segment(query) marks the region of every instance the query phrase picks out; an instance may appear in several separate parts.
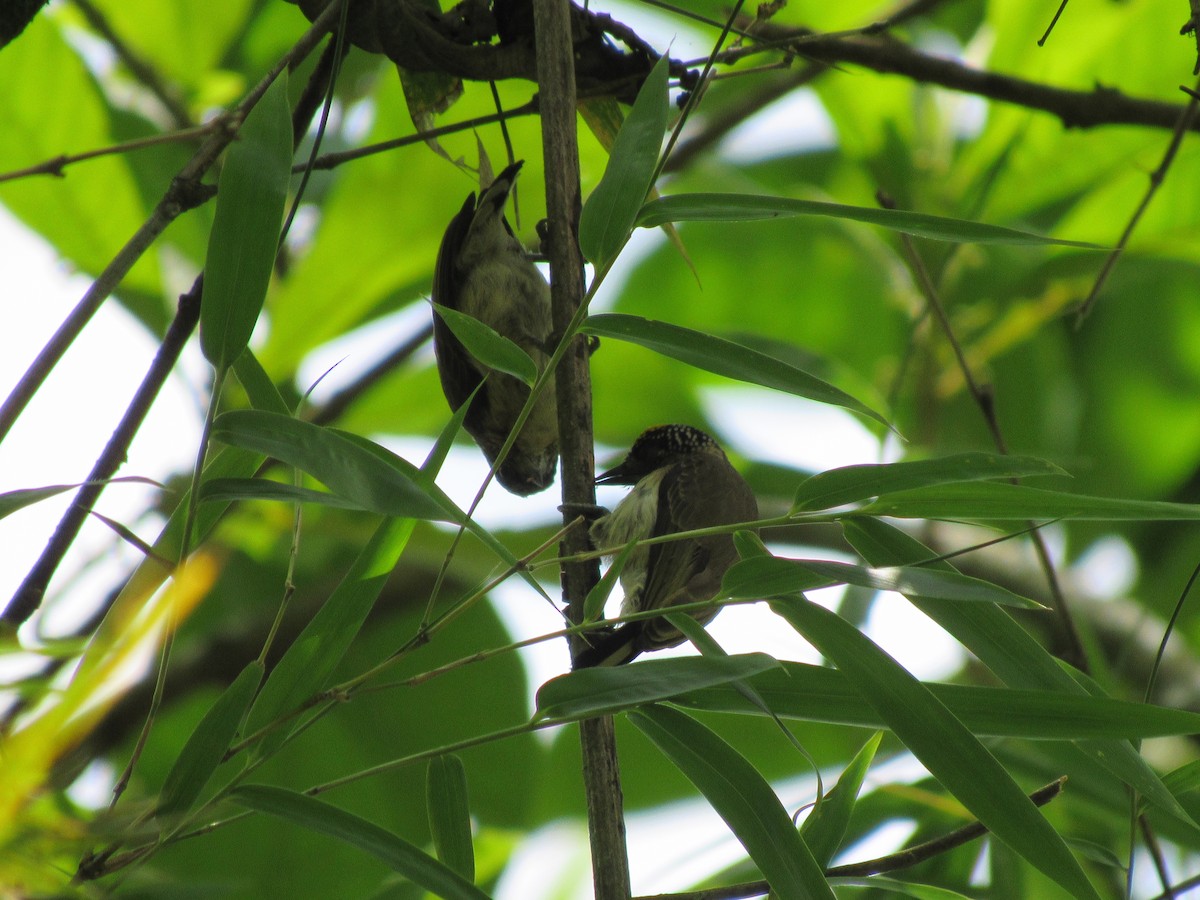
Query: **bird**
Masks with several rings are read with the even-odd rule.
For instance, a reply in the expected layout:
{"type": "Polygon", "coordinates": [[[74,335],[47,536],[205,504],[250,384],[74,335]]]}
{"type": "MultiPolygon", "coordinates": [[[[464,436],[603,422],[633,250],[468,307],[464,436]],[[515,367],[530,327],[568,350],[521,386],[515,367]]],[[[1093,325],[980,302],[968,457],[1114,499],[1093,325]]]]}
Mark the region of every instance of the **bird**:
{"type": "MultiPolygon", "coordinates": [[[[759,517],[756,499],[745,479],[736,471],[717,442],[705,432],[689,425],[672,424],[650,427],[637,438],[622,463],[598,476],[596,485],[632,485],[633,489],[610,514],[599,516],[590,526],[590,538],[597,547],[617,552],[630,542],[703,528],[755,521],[759,517]]],[[[621,615],[652,610],[666,610],[675,605],[710,600],[718,594],[725,573],[738,558],[731,533],[724,533],[634,547],[619,576],[624,593],[621,615]]],[[[574,668],[625,664],[643,652],[677,646],[686,638],[663,617],[622,624],[599,637],[589,635],[590,644],[574,658],[574,668]]],[[[720,611],[716,606],[689,613],[704,625],[720,611]]]]}
{"type": "MultiPolygon", "coordinates": [[[[433,302],[476,318],[526,351],[541,371],[550,357],[549,341],[552,329],[550,287],[515,235],[503,212],[523,163],[522,159],[505,168],[477,198],[473,191],[446,228],[437,257],[432,292],[433,302]]],[[[496,371],[475,359],[434,311],[434,347],[442,389],[452,410],[457,410],[479,388],[465,416],[464,426],[493,466],[531,391],[528,385],[512,375],[496,371]]],[[[522,497],[544,490],[553,483],[559,454],[555,386],[549,379],[509,452],[496,470],[497,481],[510,492],[522,497]]]]}

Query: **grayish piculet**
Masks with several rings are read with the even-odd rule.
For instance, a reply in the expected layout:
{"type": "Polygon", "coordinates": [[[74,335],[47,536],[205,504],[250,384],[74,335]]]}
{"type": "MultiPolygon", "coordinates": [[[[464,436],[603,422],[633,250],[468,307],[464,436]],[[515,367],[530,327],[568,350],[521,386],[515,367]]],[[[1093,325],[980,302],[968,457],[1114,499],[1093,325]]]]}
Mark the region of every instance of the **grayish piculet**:
{"type": "MultiPolygon", "coordinates": [[[[620,549],[630,541],[715,526],[752,521],[758,518],[757,502],[749,486],[729,462],[719,445],[706,433],[691,426],[675,424],[652,427],[640,435],[621,464],[599,476],[595,483],[633,485],[633,489],[612,512],[591,524],[592,542],[599,548],[620,549]]],[[[731,534],[721,534],[635,547],[619,577],[625,593],[622,615],[712,599],[718,592],[725,573],[738,557],[731,534]]],[[[592,645],[576,656],[575,668],[626,663],[642,652],[680,645],[685,637],[663,617],[624,624],[603,637],[591,637],[592,645]]],[[[719,610],[719,606],[691,613],[703,625],[712,619],[719,610]]]]}
{"type": "MultiPolygon", "coordinates": [[[[432,292],[434,302],[476,318],[521,347],[541,370],[550,356],[547,346],[552,328],[549,285],[514,234],[503,212],[523,160],[506,168],[478,198],[472,192],[446,229],[438,254],[432,292]]],[[[465,417],[464,426],[492,465],[530,394],[530,388],[518,378],[489,368],[474,358],[435,312],[434,319],[434,344],[442,388],[451,408],[457,410],[483,381],[465,417]]],[[[497,480],[510,492],[524,497],[543,490],[553,484],[558,455],[558,437],[554,381],[547,384],[510,451],[497,470],[497,480]]]]}

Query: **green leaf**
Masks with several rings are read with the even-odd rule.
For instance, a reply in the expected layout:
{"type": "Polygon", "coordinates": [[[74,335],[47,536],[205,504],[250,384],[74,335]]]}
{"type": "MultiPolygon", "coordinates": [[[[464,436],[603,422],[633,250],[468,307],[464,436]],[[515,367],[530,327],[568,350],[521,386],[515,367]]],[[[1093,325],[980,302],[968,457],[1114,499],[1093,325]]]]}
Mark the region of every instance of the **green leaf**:
{"type": "Polygon", "coordinates": [[[434,302],[433,308],[473,357],[485,366],[511,375],[531,386],[538,376],[537,366],[529,355],[515,343],[497,332],[482,321],[434,302]]]}
{"type": "Polygon", "coordinates": [[[438,859],[471,883],[475,881],[475,865],[466,774],[461,759],[453,754],[447,754],[430,760],[427,775],[427,807],[431,834],[438,859]]]}
{"type": "Polygon", "coordinates": [[[937,886],[902,881],[877,875],[867,877],[845,878],[838,877],[830,879],[832,884],[839,886],[861,887],[869,890],[869,897],[882,893],[887,896],[898,895],[911,897],[917,900],[973,900],[968,896],[955,891],[937,886]]]}
{"type": "Polygon", "coordinates": [[[367,511],[360,504],[331,493],[305,488],[261,478],[215,479],[202,483],[200,491],[200,501],[221,501],[225,502],[253,500],[288,502],[315,503],[333,508],[367,511]]]}
{"type": "Polygon", "coordinates": [[[843,771],[837,783],[820,801],[801,825],[800,832],[818,864],[825,868],[841,846],[864,780],[882,740],[883,732],[876,732],[859,751],[843,771]]]}
{"type": "MultiPolygon", "coordinates": [[[[413,519],[388,519],[382,522],[338,586],[273,668],[249,716],[247,727],[249,733],[255,732],[282,716],[292,712],[326,686],[331,675],[360,629],[407,544],[414,526],[413,519]]],[[[279,727],[263,738],[254,751],[257,758],[265,757],[278,748],[291,729],[279,727]]]]}
{"type": "Polygon", "coordinates": [[[1016,519],[1021,520],[1061,518],[1111,521],[1142,520],[1159,521],[1200,519],[1200,505],[1087,496],[1034,488],[1006,483],[977,482],[968,484],[946,484],[888,494],[859,509],[864,514],[905,518],[932,518],[979,521],[1016,519]]]}
{"type": "Polygon", "coordinates": [[[926,597],[962,602],[988,602],[1030,609],[1046,609],[1041,604],[1013,593],[993,583],[951,571],[920,567],[899,567],[874,568],[822,560],[801,560],[769,556],[741,560],[726,573],[723,588],[733,598],[755,598],[789,594],[835,584],[851,584],[879,591],[893,591],[911,597],[926,597]]]}
{"type": "Polygon", "coordinates": [[[487,895],[449,868],[398,836],[381,828],[365,819],[323,801],[292,791],[265,785],[245,785],[232,792],[231,799],[248,808],[274,815],[312,831],[330,836],[356,847],[381,860],[395,871],[444,900],[488,900],[487,895]]]}
{"type": "Polygon", "coordinates": [[[183,813],[190,809],[220,763],[252,701],[264,674],[264,666],[259,661],[253,661],[245,667],[205,714],[187,741],[168,774],[160,795],[160,803],[155,815],[162,817],[183,813]]]}
{"type": "Polygon", "coordinates": [[[768,655],[756,653],[726,657],[694,657],[641,660],[635,665],[580,669],[547,681],[537,692],[535,720],[571,720],[624,711],[691,691],[742,679],[780,664],[768,655]]]}
{"type": "Polygon", "coordinates": [[[229,368],[246,347],[261,310],[274,264],[290,176],[292,152],[291,112],[288,105],[286,72],[278,77],[247,117],[228,153],[220,177],[217,204],[206,257],[200,321],[201,350],[212,365],[219,370],[229,368]]]}
{"type": "Polygon", "coordinates": [[[253,407],[263,411],[284,414],[292,414],[291,410],[280,394],[278,389],[251,349],[246,348],[236,359],[233,365],[234,370],[253,407]]]}
{"type": "Polygon", "coordinates": [[[783,361],[727,340],[672,324],[625,314],[599,314],[588,317],[581,329],[583,333],[617,339],[641,345],[660,354],[719,375],[848,409],[887,425],[886,419],[851,396],[822,380],[783,361]]]}
{"type": "Polygon", "coordinates": [[[912,753],[948,791],[967,807],[996,837],[1076,897],[1095,898],[1099,896],[1063,840],[1001,764],[980,742],[930,691],[863,634],[834,613],[799,596],[771,602],[771,607],[838,667],[912,753]]]}
{"type": "Polygon", "coordinates": [[[476,395],[483,385],[482,380],[462,404],[455,410],[442,429],[420,468],[425,473],[432,478],[436,478],[440,471],[476,395]]]}
{"type": "Polygon", "coordinates": [[[633,550],[637,545],[637,539],[628,543],[614,559],[598,582],[592,588],[585,599],[583,621],[590,622],[599,619],[610,595],[633,550]]]}
{"type": "Polygon", "coordinates": [[[667,89],[669,57],[661,56],[641,87],[633,107],[617,134],[604,175],[584,205],[579,222],[579,243],[584,256],[601,272],[608,267],[627,241],[643,203],[651,189],[668,117],[668,93],[667,89]]]}
{"type": "MultiPolygon", "coordinates": [[[[1044,740],[1074,740],[1084,738],[1108,738],[1126,740],[1200,733],[1200,713],[1105,697],[1059,691],[926,683],[925,687],[976,735],[1044,740]]],[[[783,661],[779,666],[754,675],[748,681],[773,712],[784,718],[877,728],[886,727],[886,723],[855,689],[843,673],[831,668],[783,661]]],[[[760,715],[762,709],[727,683],[716,683],[707,687],[681,691],[670,698],[673,703],[687,707],[721,712],[760,715]]]]}
{"type": "Polygon", "coordinates": [[[885,464],[856,465],[833,469],[813,475],[801,483],[794,497],[791,512],[827,509],[885,494],[942,484],[1042,475],[1065,475],[1064,471],[1053,463],[1032,457],[1017,457],[974,452],[933,459],[885,464]]]}
{"type": "MultiPolygon", "coordinates": [[[[24,508],[66,492],[74,490],[95,482],[83,482],[85,483],[53,485],[36,488],[21,489],[0,493],[0,520],[24,508]]],[[[162,488],[159,483],[151,479],[138,476],[123,476],[106,480],[103,484],[136,483],[162,488]]]]}
{"type": "Polygon", "coordinates": [[[1057,239],[1005,227],[908,211],[852,206],[826,202],[757,195],[725,193],[696,193],[664,197],[646,203],[638,215],[636,225],[643,227],[654,227],[669,222],[694,221],[722,222],[747,221],[804,215],[824,216],[866,223],[921,237],[954,242],[1023,245],[1056,245],[1098,250],[1106,249],[1095,244],[1057,239]]]}
{"type": "Polygon", "coordinates": [[[744,757],[710,730],[681,712],[652,705],[630,715],[630,720],[692,781],[734,833],[778,896],[789,898],[834,898],[833,894],[819,866],[769,785],[744,757]]]}
{"type": "Polygon", "coordinates": [[[433,482],[431,477],[383,448],[367,450],[358,439],[284,415],[253,410],[236,410],[220,415],[214,423],[213,438],[225,443],[257,451],[297,467],[322,482],[336,494],[362,508],[385,515],[461,523],[466,517],[433,482]]]}
{"type": "MultiPolygon", "coordinates": [[[[1088,696],[1085,688],[1001,607],[984,604],[961,604],[917,597],[912,603],[975,654],[1004,684],[1018,688],[1047,689],[1075,696],[1088,696]]],[[[1200,840],[1200,829],[1138,752],[1126,741],[1100,740],[1080,740],[1076,746],[1094,761],[1135,790],[1200,840]]],[[[914,560],[925,560],[936,554],[927,547],[892,525],[873,518],[863,517],[841,522],[847,539],[864,558],[875,564],[897,564],[914,560]]],[[[940,569],[950,569],[949,563],[934,564],[940,569]]]]}

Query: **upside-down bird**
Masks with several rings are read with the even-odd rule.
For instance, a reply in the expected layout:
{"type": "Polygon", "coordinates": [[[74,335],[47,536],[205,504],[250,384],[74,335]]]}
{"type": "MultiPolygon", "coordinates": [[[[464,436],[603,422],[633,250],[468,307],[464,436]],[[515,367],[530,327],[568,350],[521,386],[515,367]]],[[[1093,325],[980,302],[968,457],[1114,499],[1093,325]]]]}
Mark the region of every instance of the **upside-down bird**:
{"type": "MultiPolygon", "coordinates": [[[[513,232],[504,215],[505,204],[524,161],[518,161],[504,170],[481,195],[470,194],[447,228],[438,253],[431,298],[436,303],[478,319],[525,351],[541,370],[551,355],[547,346],[552,328],[549,285],[513,232]]],[[[451,408],[457,410],[479,386],[464,420],[464,427],[481,448],[490,465],[494,463],[531,391],[527,384],[512,375],[491,369],[472,356],[435,311],[434,320],[434,344],[442,388],[451,408]]],[[[553,483],[558,455],[558,437],[554,380],[547,382],[509,453],[497,469],[497,480],[511,493],[524,496],[544,490],[553,483]]]]}

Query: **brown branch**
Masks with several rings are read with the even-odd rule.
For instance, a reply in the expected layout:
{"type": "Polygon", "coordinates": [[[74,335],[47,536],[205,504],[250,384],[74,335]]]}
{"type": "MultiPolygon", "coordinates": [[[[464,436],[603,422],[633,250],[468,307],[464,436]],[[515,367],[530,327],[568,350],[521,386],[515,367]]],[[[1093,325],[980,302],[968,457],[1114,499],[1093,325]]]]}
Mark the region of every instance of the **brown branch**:
{"type": "MultiPolygon", "coordinates": [[[[1116,89],[1099,86],[1088,92],[1049,86],[1017,77],[979,70],[951,59],[924,54],[890,37],[829,37],[801,31],[789,34],[775,28],[770,43],[723,54],[720,61],[725,62],[783,48],[812,60],[830,65],[855,64],[882,74],[902,75],[918,83],[933,84],[953,90],[1049,113],[1056,116],[1066,128],[1089,128],[1104,125],[1131,125],[1169,129],[1174,128],[1183,107],[1178,104],[1131,97],[1116,89]]],[[[1192,122],[1189,130],[1200,130],[1200,123],[1192,122]]]]}
{"type": "Polygon", "coordinates": [[[1151,173],[1147,190],[1129,220],[1117,244],[1107,257],[1088,295],[1077,311],[1075,324],[1078,329],[1090,312],[1117,262],[1123,253],[1133,232],[1165,178],[1186,133],[1196,119],[1196,112],[1200,104],[1199,83],[1196,88],[1189,92],[1190,100],[1179,114],[1171,140],[1158,167],[1151,173]]]}
{"type": "MultiPolygon", "coordinates": [[[[583,301],[584,269],[577,239],[581,197],[577,131],[575,68],[568,0],[534,0],[534,10],[548,218],[546,241],[550,265],[554,334],[564,336],[583,301]]],[[[620,778],[612,717],[581,721],[580,736],[591,849],[594,893],[597,900],[627,900],[631,894],[620,778]]],[[[595,505],[591,392],[587,345],[583,337],[577,334],[554,372],[561,460],[562,496],[566,508],[595,505]]],[[[594,562],[563,564],[561,578],[570,621],[577,624],[582,620],[584,600],[598,580],[598,564],[594,562]]],[[[561,544],[565,556],[591,549],[586,529],[568,529],[561,544]]],[[[564,526],[574,517],[564,512],[564,526]]]]}
{"type": "MultiPolygon", "coordinates": [[[[197,181],[237,133],[238,128],[280,72],[315,48],[339,9],[331,5],[328,14],[310,28],[254,88],[227,119],[227,125],[214,131],[188,163],[183,167],[149,219],[104,270],[51,339],[0,408],[0,442],[55,365],[131,267],[176,216],[210,196],[197,181]]],[[[178,310],[153,362],[108,444],[94,465],[92,475],[68,508],[43,552],[0,617],[0,626],[15,629],[39,608],[52,577],[104,487],[90,482],[107,482],[125,460],[127,449],[197,322],[201,281],[199,277],[191,290],[180,298],[178,310]]]]}

